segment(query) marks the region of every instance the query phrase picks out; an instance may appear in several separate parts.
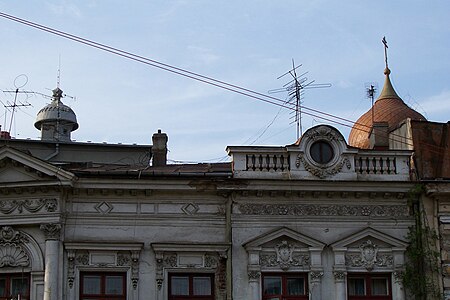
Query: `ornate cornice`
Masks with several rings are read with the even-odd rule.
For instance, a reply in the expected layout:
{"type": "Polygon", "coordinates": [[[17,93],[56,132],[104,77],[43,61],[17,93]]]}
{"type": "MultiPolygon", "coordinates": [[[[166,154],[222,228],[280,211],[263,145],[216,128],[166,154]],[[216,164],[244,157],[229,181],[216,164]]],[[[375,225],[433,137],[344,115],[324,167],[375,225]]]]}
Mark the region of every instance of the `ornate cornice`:
{"type": "Polygon", "coordinates": [[[48,212],[54,212],[58,209],[58,204],[57,199],[49,198],[45,199],[41,198],[42,199],[36,199],[14,200],[0,200],[0,212],[4,214],[10,214],[17,210],[20,215],[25,210],[31,213],[36,213],[44,208],[48,212]]]}
{"type": "Polygon", "coordinates": [[[360,216],[383,217],[405,217],[409,216],[409,211],[407,205],[342,205],[332,204],[328,205],[310,204],[254,204],[244,203],[239,205],[240,212],[245,215],[281,215],[304,216],[360,216]]]}

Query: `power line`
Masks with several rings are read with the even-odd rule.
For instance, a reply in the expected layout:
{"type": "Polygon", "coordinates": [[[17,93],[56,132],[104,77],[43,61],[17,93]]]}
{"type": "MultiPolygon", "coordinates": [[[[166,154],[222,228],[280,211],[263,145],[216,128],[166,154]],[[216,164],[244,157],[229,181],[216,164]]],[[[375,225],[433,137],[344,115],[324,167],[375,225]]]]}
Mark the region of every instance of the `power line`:
{"type": "MultiPolygon", "coordinates": [[[[245,88],[193,72],[151,59],[96,42],[71,34],[20,18],[1,12],[0,17],[38,29],[82,44],[126,58],[151,66],[191,79],[220,88],[264,102],[295,111],[296,107],[278,98],[270,96],[245,88]]],[[[368,129],[366,130],[360,128],[356,129],[369,133],[371,132],[371,127],[367,125],[358,123],[351,120],[315,109],[301,105],[304,114],[312,116],[320,119],[351,128],[355,125],[358,125],[368,129]],[[306,112],[306,110],[311,112],[306,112]]],[[[411,146],[414,145],[403,141],[404,137],[399,135],[394,134],[391,136],[399,136],[402,140],[391,140],[411,146]]],[[[443,147],[425,144],[439,149],[443,147]]]]}

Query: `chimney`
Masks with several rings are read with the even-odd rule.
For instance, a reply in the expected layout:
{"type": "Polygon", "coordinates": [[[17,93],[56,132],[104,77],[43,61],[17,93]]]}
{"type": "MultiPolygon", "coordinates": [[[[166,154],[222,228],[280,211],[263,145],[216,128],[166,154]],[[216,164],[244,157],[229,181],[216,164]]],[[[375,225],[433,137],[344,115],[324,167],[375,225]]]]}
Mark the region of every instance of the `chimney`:
{"type": "Polygon", "coordinates": [[[2,131],[1,128],[1,124],[0,127],[0,139],[10,140],[11,138],[10,133],[7,131],[2,131]]]}
{"type": "Polygon", "coordinates": [[[158,128],[158,132],[153,134],[152,138],[153,144],[151,152],[152,152],[153,160],[152,165],[155,166],[165,166],[167,161],[167,147],[168,137],[166,133],[162,133],[160,128],[159,130],[158,128]]]}
{"type": "Polygon", "coordinates": [[[387,122],[374,122],[372,128],[369,138],[370,142],[370,148],[376,150],[385,150],[389,149],[389,141],[388,137],[389,125],[387,122]]]}

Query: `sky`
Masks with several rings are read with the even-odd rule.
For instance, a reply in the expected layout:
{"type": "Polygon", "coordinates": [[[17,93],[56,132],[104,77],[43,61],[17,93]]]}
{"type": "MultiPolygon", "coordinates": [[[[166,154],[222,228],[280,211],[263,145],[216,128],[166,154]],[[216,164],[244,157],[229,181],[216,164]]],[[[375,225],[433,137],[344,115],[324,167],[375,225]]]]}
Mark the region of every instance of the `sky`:
{"type": "MultiPolygon", "coordinates": [[[[332,84],[329,88],[304,90],[303,106],[354,121],[371,107],[371,101],[366,95],[366,87],[373,83],[380,92],[384,81],[384,48],[381,41],[384,35],[388,43],[388,60],[393,86],[403,101],[433,122],[448,122],[450,116],[450,0],[382,0],[378,1],[360,0],[335,1],[327,0],[236,0],[221,1],[199,0],[78,0],[36,0],[20,1],[0,0],[0,12],[62,31],[267,95],[270,90],[281,88],[290,80],[289,75],[276,79],[292,68],[292,61],[301,66],[296,70],[298,74],[306,72],[308,82],[332,84]]],[[[21,139],[40,139],[40,132],[34,128],[36,113],[51,100],[39,94],[50,95],[58,81],[66,96],[62,101],[75,111],[80,128],[72,133],[72,140],[83,142],[138,144],[152,144],[151,136],[159,129],[168,134],[169,158],[171,162],[213,162],[229,160],[225,148],[230,145],[287,145],[295,142],[297,133],[291,110],[206,84],[59,37],[0,17],[0,101],[0,122],[3,130],[11,128],[11,136],[21,139]],[[14,93],[3,92],[17,89],[36,92],[36,94],[18,94],[18,103],[31,104],[16,111],[11,123],[11,114],[2,105],[14,102],[14,93]]],[[[302,114],[302,131],[319,124],[328,124],[338,128],[347,139],[351,127],[308,115],[302,114]]],[[[269,95],[286,101],[287,92],[269,95]]]]}

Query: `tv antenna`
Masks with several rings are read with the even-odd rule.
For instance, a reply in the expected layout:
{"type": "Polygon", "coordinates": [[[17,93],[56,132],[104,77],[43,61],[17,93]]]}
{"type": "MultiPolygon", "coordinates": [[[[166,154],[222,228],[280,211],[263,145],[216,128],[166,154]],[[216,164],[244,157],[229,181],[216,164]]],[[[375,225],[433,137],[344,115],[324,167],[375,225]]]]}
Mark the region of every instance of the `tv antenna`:
{"type": "Polygon", "coordinates": [[[278,77],[277,80],[289,74],[291,75],[292,79],[280,88],[267,91],[270,94],[283,92],[287,91],[289,97],[287,103],[295,105],[295,112],[294,119],[290,124],[296,123],[297,133],[297,139],[299,139],[302,134],[302,107],[304,96],[304,89],[322,88],[326,88],[331,87],[331,83],[318,84],[320,83],[315,83],[314,84],[315,80],[310,80],[305,76],[309,72],[305,72],[297,76],[297,69],[301,67],[302,64],[295,66],[294,58],[292,61],[292,69],[278,77]]]}
{"type": "Polygon", "coordinates": [[[7,112],[11,110],[11,116],[9,124],[8,132],[11,132],[14,116],[16,110],[21,108],[31,106],[31,104],[27,102],[21,102],[18,98],[18,94],[34,94],[34,91],[29,91],[21,90],[28,82],[28,78],[25,74],[21,74],[16,77],[14,81],[15,90],[4,90],[3,93],[14,93],[14,98],[13,102],[7,101],[3,104],[5,108],[5,122],[4,126],[6,129],[7,116],[7,112]]]}
{"type": "Polygon", "coordinates": [[[374,101],[376,93],[378,89],[378,87],[377,83],[371,82],[373,83],[366,83],[365,85],[366,93],[366,97],[370,99],[371,99],[371,105],[372,123],[373,125],[374,119],[374,101]]]}

